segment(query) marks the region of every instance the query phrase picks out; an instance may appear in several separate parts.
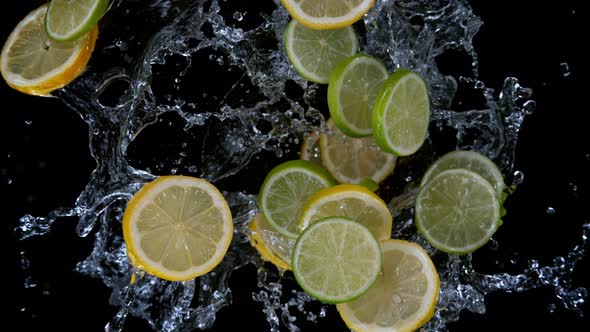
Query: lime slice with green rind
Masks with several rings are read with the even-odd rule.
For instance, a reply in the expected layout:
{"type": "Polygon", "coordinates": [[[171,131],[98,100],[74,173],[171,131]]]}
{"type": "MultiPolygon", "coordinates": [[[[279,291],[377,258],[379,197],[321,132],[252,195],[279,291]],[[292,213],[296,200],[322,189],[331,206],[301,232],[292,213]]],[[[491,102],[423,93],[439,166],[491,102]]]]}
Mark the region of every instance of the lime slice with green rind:
{"type": "Polygon", "coordinates": [[[92,29],[102,17],[106,11],[109,5],[109,0],[52,0],[49,4],[48,10],[46,15],[45,24],[46,31],[50,38],[60,41],[73,41],[79,38],[92,29]]]}
{"type": "Polygon", "coordinates": [[[486,179],[474,172],[464,169],[450,169],[442,172],[431,179],[421,189],[417,197],[415,211],[415,223],[420,233],[436,248],[447,253],[464,254],[472,252],[484,245],[496,231],[500,224],[500,206],[497,194],[492,186],[486,179]]]}
{"type": "Polygon", "coordinates": [[[373,284],[381,271],[382,261],[380,245],[368,229],[361,224],[345,217],[330,217],[311,224],[301,235],[294,246],[292,257],[292,266],[295,277],[300,286],[309,294],[319,300],[326,303],[340,303],[350,301],[364,294],[373,284]]]}

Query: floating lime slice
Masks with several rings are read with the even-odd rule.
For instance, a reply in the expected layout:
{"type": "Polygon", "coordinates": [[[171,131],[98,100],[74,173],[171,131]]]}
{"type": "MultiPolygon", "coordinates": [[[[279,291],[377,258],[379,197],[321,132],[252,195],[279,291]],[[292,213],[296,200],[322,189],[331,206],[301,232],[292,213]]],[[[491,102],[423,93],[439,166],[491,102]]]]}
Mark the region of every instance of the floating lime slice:
{"type": "Polygon", "coordinates": [[[290,238],[297,238],[299,234],[298,225],[303,206],[311,196],[320,190],[326,188],[335,184],[335,180],[331,177],[327,171],[320,166],[305,160],[293,160],[281,164],[273,169],[267,176],[262,186],[258,197],[259,207],[269,224],[277,231],[290,238]]]}
{"type": "Polygon", "coordinates": [[[401,156],[406,156],[415,153],[423,144],[426,139],[430,117],[430,109],[428,93],[426,85],[418,74],[404,69],[399,69],[391,75],[383,85],[374,107],[372,122],[375,141],[385,151],[401,156]]]}
{"type": "Polygon", "coordinates": [[[310,81],[325,84],[329,83],[330,75],[338,63],[357,52],[358,48],[358,39],[354,29],[350,26],[344,28],[332,30],[316,30],[308,28],[299,23],[293,19],[287,26],[283,35],[285,48],[290,61],[301,76],[310,81]]]}
{"type": "Polygon", "coordinates": [[[481,176],[469,170],[463,169],[452,169],[440,173],[427,182],[420,191],[416,200],[415,223],[421,234],[435,247],[447,253],[465,254],[474,251],[485,244],[496,231],[500,223],[500,206],[496,192],[490,183],[481,176]]]}
{"type": "Polygon", "coordinates": [[[348,58],[338,64],[332,73],[328,89],[328,104],[330,113],[336,127],[345,134],[352,137],[362,137],[371,135],[372,131],[371,114],[381,86],[388,76],[387,70],[381,61],[367,55],[359,54],[348,58]]]}
{"type": "Polygon", "coordinates": [[[292,256],[292,268],[297,281],[305,291],[322,302],[331,303],[340,303],[350,301],[360,296],[368,290],[377,278],[381,269],[382,262],[380,245],[368,229],[361,224],[345,217],[330,217],[311,224],[301,235],[295,245],[292,256]]]}
{"type": "Polygon", "coordinates": [[[50,38],[60,41],[72,41],[77,39],[82,36],[93,28],[103,16],[109,4],[109,0],[52,0],[49,4],[48,10],[46,15],[45,24],[46,31],[50,38]]]}

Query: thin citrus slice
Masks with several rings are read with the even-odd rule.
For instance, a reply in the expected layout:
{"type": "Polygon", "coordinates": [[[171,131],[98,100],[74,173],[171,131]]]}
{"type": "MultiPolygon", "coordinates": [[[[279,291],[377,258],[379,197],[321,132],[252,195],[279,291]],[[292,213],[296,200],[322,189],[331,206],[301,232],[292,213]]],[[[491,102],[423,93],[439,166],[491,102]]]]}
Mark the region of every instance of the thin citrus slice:
{"type": "Polygon", "coordinates": [[[326,303],[339,303],[353,300],[367,291],[377,278],[381,269],[381,250],[378,242],[366,227],[350,219],[342,217],[330,217],[314,223],[303,232],[294,246],[292,264],[294,274],[299,285],[309,294],[319,300],[326,303]]]}
{"type": "Polygon", "coordinates": [[[272,263],[276,266],[284,270],[291,270],[291,252],[295,242],[294,240],[290,239],[275,231],[272,227],[266,220],[263,215],[259,213],[254,218],[249,224],[248,226],[251,232],[249,235],[250,242],[258,251],[263,259],[272,263]]]}
{"type": "Polygon", "coordinates": [[[372,123],[374,136],[377,143],[383,150],[401,156],[406,156],[415,153],[423,144],[427,135],[430,118],[430,107],[427,87],[422,78],[416,73],[403,69],[399,69],[391,75],[383,85],[374,106],[372,123]]]}
{"type": "Polygon", "coordinates": [[[45,28],[50,38],[59,41],[73,41],[79,38],[96,26],[98,22],[105,12],[109,4],[109,0],[52,0],[49,4],[45,21],[45,28]]]}
{"type": "Polygon", "coordinates": [[[333,30],[316,30],[308,28],[293,19],[287,26],[283,36],[286,52],[291,63],[303,78],[309,81],[326,84],[330,81],[330,75],[338,63],[357,52],[358,48],[358,39],[354,30],[351,26],[333,30]]]}
{"type": "Polygon", "coordinates": [[[342,183],[357,184],[361,184],[369,179],[378,184],[391,175],[395,167],[396,161],[396,156],[381,150],[372,137],[356,138],[348,137],[335,127],[331,119],[326,123],[331,130],[331,133],[320,135],[320,145],[322,162],[325,167],[335,179],[342,183]]]}
{"type": "Polygon", "coordinates": [[[407,332],[416,330],[423,325],[432,317],[437,302],[440,285],[439,276],[428,254],[417,244],[401,240],[383,240],[381,244],[383,259],[383,269],[374,285],[363,295],[354,301],[337,305],[337,309],[348,327],[352,330],[358,332],[407,332]]]}
{"type": "Polygon", "coordinates": [[[233,236],[233,224],[230,209],[222,194],[210,183],[201,179],[182,176],[164,176],[143,186],[128,203],[123,219],[123,232],[129,258],[133,265],[151,274],[167,280],[178,281],[189,280],[208,272],[218,265],[227,251],[233,236]]]}
{"type": "Polygon", "coordinates": [[[328,89],[328,104],[330,113],[335,125],[345,134],[352,137],[361,137],[371,135],[372,131],[372,111],[380,89],[388,74],[386,69],[382,62],[370,56],[362,54],[358,54],[344,60],[338,64],[332,73],[328,89]]]}
{"type": "Polygon", "coordinates": [[[44,23],[47,5],[43,5],[30,13],[15,27],[5,43],[0,56],[0,71],[7,84],[18,91],[33,95],[46,96],[52,91],[66,85],[76,78],[85,68],[93,51],[99,30],[95,27],[84,36],[74,42],[63,42],[51,41],[45,31],[44,23]]]}
{"type": "Polygon", "coordinates": [[[339,28],[351,25],[362,17],[374,4],[374,0],[348,0],[344,1],[340,0],[281,0],[290,15],[306,26],[315,29],[332,29],[339,28]]]}
{"type": "Polygon", "coordinates": [[[301,215],[300,228],[302,230],[308,228],[310,224],[327,217],[336,216],[340,216],[349,218],[362,224],[367,227],[378,240],[387,239],[391,237],[392,225],[392,216],[387,206],[381,198],[364,186],[356,185],[342,184],[321,190],[314,195],[310,199],[304,207],[301,215]]]}
{"type": "Polygon", "coordinates": [[[500,223],[500,206],[496,192],[489,182],[481,176],[469,170],[463,169],[450,169],[442,172],[431,179],[421,189],[416,200],[415,215],[415,223],[421,234],[436,248],[448,253],[463,254],[472,252],[485,244],[496,231],[500,223]]]}
{"type": "Polygon", "coordinates": [[[259,207],[269,224],[277,231],[292,239],[297,238],[299,234],[298,229],[298,224],[303,206],[311,196],[320,190],[335,184],[334,180],[325,169],[311,162],[303,160],[292,160],[279,165],[272,169],[267,176],[260,190],[258,198],[259,207]]]}
{"type": "Polygon", "coordinates": [[[319,144],[320,134],[316,132],[314,132],[303,138],[303,144],[301,145],[300,156],[301,159],[310,161],[318,165],[322,165],[322,161],[320,148],[319,144]]]}
{"type": "Polygon", "coordinates": [[[501,197],[505,186],[502,174],[494,162],[480,153],[473,151],[465,151],[459,150],[447,153],[434,162],[429,168],[424,175],[421,182],[420,187],[424,186],[430,179],[446,170],[460,168],[470,170],[480,175],[490,183],[499,197],[501,197]]]}

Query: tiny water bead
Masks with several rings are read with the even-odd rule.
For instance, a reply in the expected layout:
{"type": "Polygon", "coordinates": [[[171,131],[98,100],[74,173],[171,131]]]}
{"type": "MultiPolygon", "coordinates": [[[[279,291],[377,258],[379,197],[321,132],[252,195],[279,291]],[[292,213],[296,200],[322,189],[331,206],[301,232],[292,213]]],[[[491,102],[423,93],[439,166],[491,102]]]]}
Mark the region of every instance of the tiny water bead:
{"type": "MultiPolygon", "coordinates": [[[[156,331],[180,331],[211,328],[220,309],[232,304],[232,290],[227,286],[233,271],[254,265],[257,279],[250,300],[259,308],[271,331],[300,331],[306,322],[319,322],[330,314],[327,307],[296,287],[292,275],[263,262],[248,241],[248,223],[258,211],[254,193],[260,186],[266,171],[278,163],[274,158],[296,155],[303,137],[312,132],[325,132],[325,97],[320,86],[305,81],[291,68],[281,47],[282,33],[290,18],[278,0],[269,6],[258,25],[246,31],[235,27],[238,22],[250,20],[250,14],[230,8],[230,1],[199,0],[195,1],[153,1],[148,8],[140,1],[114,1],[110,14],[122,16],[135,23],[108,21],[102,43],[109,52],[96,52],[93,64],[84,75],[56,94],[88,123],[90,132],[90,151],[98,166],[72,208],[57,209],[42,217],[26,215],[19,219],[17,235],[24,240],[47,234],[57,220],[67,217],[79,217],[78,234],[95,243],[90,255],[76,265],[75,272],[100,279],[111,291],[111,303],[120,309],[104,327],[106,331],[122,331],[129,315],[146,321],[156,331]],[[230,205],[234,219],[234,239],[224,259],[211,273],[187,282],[169,282],[140,272],[130,265],[122,236],[117,231],[127,202],[142,186],[164,172],[181,174],[188,171],[192,175],[215,181],[230,205]],[[165,127],[174,134],[189,133],[195,137],[195,143],[172,139],[166,160],[160,160],[146,152],[136,164],[127,159],[130,148],[148,129],[165,127]],[[156,33],[143,43],[132,61],[112,59],[130,54],[145,25],[144,15],[148,17],[156,33]],[[229,83],[221,91],[205,89],[212,82],[201,76],[200,60],[221,70],[215,82],[229,83]],[[106,102],[99,93],[115,76],[124,83],[115,100],[106,102]],[[186,62],[186,74],[181,75],[173,60],[173,55],[186,62]],[[107,73],[100,64],[105,62],[121,68],[107,73]],[[156,88],[167,78],[171,88],[162,92],[156,88]],[[156,66],[162,66],[163,75],[157,74],[156,66]],[[132,274],[137,282],[128,284],[132,274]],[[171,113],[178,121],[168,121],[171,113]]],[[[477,78],[477,56],[472,42],[482,23],[465,1],[381,0],[363,19],[364,30],[360,50],[382,59],[390,70],[401,67],[418,70],[429,84],[432,103],[432,124],[456,140],[441,148],[434,139],[423,153],[399,163],[395,172],[403,175],[398,183],[385,185],[379,190],[393,199],[387,204],[394,217],[393,236],[420,244],[437,262],[441,283],[440,299],[433,319],[424,327],[423,331],[446,331],[448,323],[459,320],[462,309],[479,314],[486,311],[485,295],[494,291],[521,292],[544,286],[553,287],[556,306],[580,313],[588,292],[572,283],[574,266],[587,255],[590,232],[590,223],[584,225],[581,241],[568,254],[547,263],[514,256],[510,263],[526,265],[515,273],[484,274],[476,270],[469,255],[461,257],[439,253],[419,235],[412,220],[418,182],[439,149],[466,149],[479,151],[497,162],[513,191],[525,180],[524,173],[514,169],[516,145],[522,122],[537,108],[529,89],[510,76],[496,92],[477,78]],[[480,108],[462,112],[451,109],[459,78],[440,73],[435,58],[448,50],[466,50],[475,76],[464,80],[472,83],[473,94],[486,102],[480,108]],[[422,24],[415,25],[414,15],[421,17],[422,24]]],[[[496,254],[503,245],[499,238],[491,241],[487,248],[496,254]]],[[[22,269],[33,285],[29,261],[22,269]]],[[[545,207],[548,215],[556,213],[553,207],[545,207]]],[[[312,152],[317,159],[320,151],[316,148],[312,152]]],[[[154,150],[151,146],[143,146],[149,152],[154,150]]]]}

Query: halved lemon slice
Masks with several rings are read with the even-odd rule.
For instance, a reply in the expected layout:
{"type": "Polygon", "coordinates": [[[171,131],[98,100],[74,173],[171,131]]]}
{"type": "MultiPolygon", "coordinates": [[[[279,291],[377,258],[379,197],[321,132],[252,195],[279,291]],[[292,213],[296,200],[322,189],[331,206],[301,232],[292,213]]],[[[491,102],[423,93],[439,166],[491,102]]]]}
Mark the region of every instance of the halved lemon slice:
{"type": "Polygon", "coordinates": [[[249,235],[250,242],[259,252],[263,260],[269,261],[279,268],[285,270],[291,270],[291,252],[295,243],[295,241],[275,231],[262,214],[258,213],[248,225],[248,227],[251,232],[249,235]]]}
{"type": "Polygon", "coordinates": [[[123,219],[123,231],[129,258],[133,265],[151,274],[167,280],[178,281],[189,280],[208,272],[218,265],[227,251],[233,236],[233,224],[230,209],[222,194],[211,184],[203,179],[181,176],[164,176],[143,186],[128,203],[123,219]]]}
{"type": "Polygon", "coordinates": [[[367,292],[357,299],[347,303],[338,304],[337,309],[348,327],[354,331],[361,332],[390,332],[413,331],[425,324],[432,317],[437,302],[440,284],[439,276],[429,256],[419,245],[401,240],[386,240],[381,242],[383,262],[381,273],[375,282],[367,292]]]}
{"type": "Polygon", "coordinates": [[[282,2],[291,16],[304,25],[310,28],[321,30],[339,28],[351,25],[362,17],[374,4],[375,0],[282,0],[282,2]]]}
{"type": "Polygon", "coordinates": [[[85,35],[73,42],[59,42],[50,39],[45,30],[45,17],[47,10],[47,5],[43,5],[30,13],[15,27],[5,43],[0,56],[0,71],[7,84],[18,91],[33,95],[46,96],[51,92],[66,85],[76,78],[86,67],[94,48],[98,33],[98,28],[94,27],[85,35]]]}

